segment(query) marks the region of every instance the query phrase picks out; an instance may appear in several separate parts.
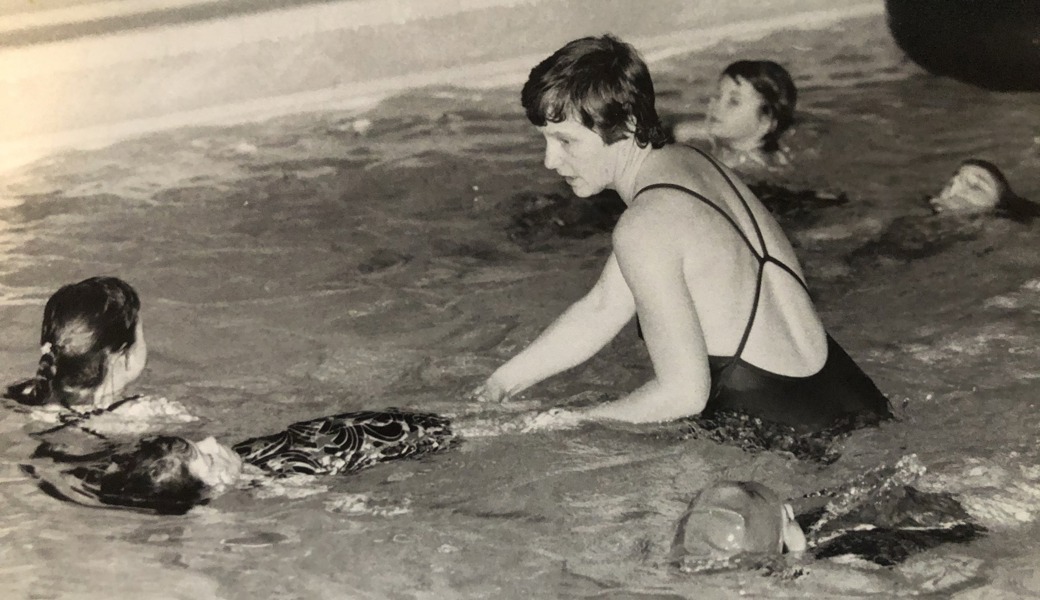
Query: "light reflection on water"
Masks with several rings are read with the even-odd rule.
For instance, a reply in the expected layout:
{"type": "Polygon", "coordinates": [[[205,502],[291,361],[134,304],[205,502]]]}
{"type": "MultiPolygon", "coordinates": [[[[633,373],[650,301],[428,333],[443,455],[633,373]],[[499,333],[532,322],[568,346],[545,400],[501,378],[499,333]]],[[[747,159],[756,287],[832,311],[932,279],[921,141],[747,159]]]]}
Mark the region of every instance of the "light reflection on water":
{"type": "MultiPolygon", "coordinates": [[[[790,67],[800,87],[799,124],[792,137],[797,168],[781,178],[793,186],[844,191],[852,203],[822,210],[812,225],[789,224],[828,327],[904,410],[904,420],[852,436],[841,461],[825,469],[769,454],[753,455],[678,436],[673,427],[589,427],[574,431],[473,438],[450,453],[373,469],[347,478],[234,491],[187,517],[161,518],[64,506],[42,495],[16,468],[33,449],[24,412],[0,414],[0,432],[7,441],[0,478],[0,570],[14,597],[328,598],[731,597],[736,591],[772,597],[823,597],[962,589],[988,580],[991,592],[1030,596],[1040,586],[1022,565],[1035,564],[1036,472],[1034,366],[1040,352],[1033,230],[1009,223],[985,223],[975,237],[923,260],[850,269],[840,258],[937,189],[962,158],[980,153],[1003,167],[1018,193],[1039,200],[1036,94],[995,94],[923,75],[899,56],[878,18],[819,33],[781,33],[740,48],[731,45],[654,65],[664,115],[699,112],[722,66],[739,57],[769,56],[790,67]],[[755,478],[793,496],[849,478],[859,470],[913,452],[931,469],[932,483],[991,511],[992,536],[969,547],[945,547],[898,570],[877,571],[829,562],[811,565],[794,581],[744,572],[683,577],[663,565],[674,524],[689,497],[709,480],[755,478]]],[[[58,285],[103,272],[123,276],[141,291],[152,358],[138,390],[180,401],[201,418],[186,431],[237,441],[314,415],[396,405],[453,414],[470,413],[461,396],[497,364],[518,350],[596,278],[610,238],[550,239],[527,253],[505,233],[522,193],[561,193],[561,184],[542,168],[539,139],[522,117],[516,90],[404,95],[374,110],[361,127],[355,115],[300,116],[257,125],[177,131],[51,161],[0,190],[0,196],[26,198],[23,207],[1,209],[6,261],[0,279],[0,311],[7,326],[3,373],[12,380],[32,373],[42,302],[58,285]]],[[[589,364],[530,392],[519,407],[526,410],[594,393],[632,389],[649,374],[645,351],[627,331],[589,364]]],[[[465,418],[503,419],[512,411],[488,409],[465,418]]]]}

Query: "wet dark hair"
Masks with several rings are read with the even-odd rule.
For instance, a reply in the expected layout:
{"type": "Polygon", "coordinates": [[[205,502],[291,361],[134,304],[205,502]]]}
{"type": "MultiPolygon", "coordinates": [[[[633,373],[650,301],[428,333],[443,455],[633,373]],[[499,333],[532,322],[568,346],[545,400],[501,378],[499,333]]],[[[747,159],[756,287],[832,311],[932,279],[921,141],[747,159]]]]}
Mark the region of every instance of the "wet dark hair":
{"type": "Polygon", "coordinates": [[[773,152],[779,150],[779,138],[793,123],[798,91],[789,73],[778,63],[767,60],[742,60],[731,64],[722,72],[722,77],[729,77],[735,81],[739,78],[748,82],[763,99],[762,114],[772,119],[774,125],[762,138],[762,151],[773,152]]]}
{"type": "Polygon", "coordinates": [[[44,351],[40,358],[34,383],[34,400],[41,404],[54,401],[69,404],[91,392],[105,380],[108,356],[126,349],[136,343],[136,329],[139,318],[140,302],[137,292],[128,283],[115,277],[99,276],[64,286],[52,295],[45,306],[40,342],[44,351]]]}
{"type": "Polygon", "coordinates": [[[208,487],[199,479],[190,473],[187,466],[193,455],[191,444],[183,438],[175,436],[154,436],[141,439],[130,451],[115,455],[110,466],[97,482],[98,499],[105,504],[148,509],[164,514],[183,514],[192,508],[207,501],[206,494],[208,487]]]}
{"type": "Polygon", "coordinates": [[[958,172],[962,167],[971,166],[981,168],[991,175],[998,187],[999,197],[995,209],[998,215],[1022,223],[1030,223],[1034,219],[1040,216],[1040,205],[1016,194],[1012,189],[1008,180],[1001,170],[992,162],[977,158],[970,158],[963,161],[958,168],[958,172]]]}
{"type": "Polygon", "coordinates": [[[634,47],[609,34],[599,37],[586,37],[568,43],[532,69],[521,93],[521,102],[531,123],[540,127],[550,122],[559,123],[570,117],[578,119],[584,126],[598,134],[605,143],[612,144],[632,134],[640,147],[651,146],[658,149],[671,141],[656,112],[654,88],[648,68],[634,47]]]}

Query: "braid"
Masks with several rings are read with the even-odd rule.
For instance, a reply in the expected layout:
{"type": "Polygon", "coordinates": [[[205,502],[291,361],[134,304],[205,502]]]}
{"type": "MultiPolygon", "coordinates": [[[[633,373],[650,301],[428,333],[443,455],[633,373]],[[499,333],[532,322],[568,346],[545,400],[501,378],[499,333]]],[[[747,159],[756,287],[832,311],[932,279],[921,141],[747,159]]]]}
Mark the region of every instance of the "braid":
{"type": "Polygon", "coordinates": [[[58,373],[57,354],[51,342],[46,342],[41,347],[41,354],[35,376],[33,381],[34,385],[34,390],[33,394],[37,403],[42,404],[49,402],[51,400],[55,390],[55,385],[58,373]]]}

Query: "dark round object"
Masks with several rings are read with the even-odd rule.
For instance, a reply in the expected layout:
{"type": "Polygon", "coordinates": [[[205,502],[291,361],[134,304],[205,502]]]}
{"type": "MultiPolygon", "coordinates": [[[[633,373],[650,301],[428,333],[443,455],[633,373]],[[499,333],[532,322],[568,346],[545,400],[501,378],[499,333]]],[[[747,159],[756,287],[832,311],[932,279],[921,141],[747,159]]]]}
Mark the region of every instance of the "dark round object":
{"type": "Polygon", "coordinates": [[[1000,91],[1040,91],[1040,0],[885,0],[889,29],[900,48],[915,62],[933,74],[949,77],[985,88],[1000,91]]]}

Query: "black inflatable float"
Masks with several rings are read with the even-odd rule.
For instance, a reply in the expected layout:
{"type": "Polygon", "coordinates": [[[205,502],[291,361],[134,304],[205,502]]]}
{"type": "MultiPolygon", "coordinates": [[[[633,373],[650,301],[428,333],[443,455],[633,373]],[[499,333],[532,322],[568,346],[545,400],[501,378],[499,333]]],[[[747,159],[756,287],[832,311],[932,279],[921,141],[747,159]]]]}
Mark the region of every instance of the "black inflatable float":
{"type": "Polygon", "coordinates": [[[1040,0],[885,0],[889,29],[900,48],[919,65],[934,74],[949,77],[985,88],[1002,91],[1040,91],[1040,0]]]}

